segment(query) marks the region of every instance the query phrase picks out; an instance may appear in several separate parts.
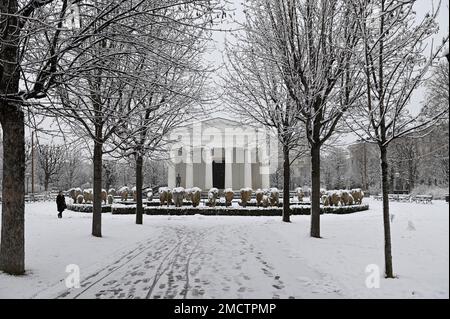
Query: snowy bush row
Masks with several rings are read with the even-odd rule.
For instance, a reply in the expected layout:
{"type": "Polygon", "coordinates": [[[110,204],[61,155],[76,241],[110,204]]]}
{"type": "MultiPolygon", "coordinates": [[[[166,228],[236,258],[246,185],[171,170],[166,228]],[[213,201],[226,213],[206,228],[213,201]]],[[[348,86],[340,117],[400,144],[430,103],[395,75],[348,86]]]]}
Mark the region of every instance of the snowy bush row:
{"type": "MultiPolygon", "coordinates": [[[[114,203],[114,197],[119,195],[122,201],[127,201],[130,194],[136,202],[136,187],[131,188],[124,186],[118,190],[111,188],[107,191],[103,188],[101,192],[101,196],[102,202],[110,204],[110,205],[114,203]]],[[[82,190],[81,188],[72,188],[67,191],[68,196],[72,199],[74,204],[91,203],[93,202],[93,189],[91,188],[86,189],[82,190]]],[[[146,192],[147,200],[152,202],[153,198],[153,193],[151,189],[147,189],[143,191],[146,192]]]]}
{"type": "MultiPolygon", "coordinates": [[[[160,204],[168,206],[172,204],[178,207],[182,207],[185,200],[191,203],[193,207],[197,207],[200,203],[202,190],[200,188],[196,187],[190,189],[186,189],[179,187],[172,189],[165,187],[159,188],[160,204]]],[[[264,190],[258,189],[256,192],[256,202],[257,206],[270,207],[268,206],[277,207],[279,204],[279,190],[274,188],[264,190]]],[[[213,188],[208,191],[207,201],[207,205],[214,208],[220,200],[219,191],[217,188],[213,188]]],[[[250,188],[242,188],[240,191],[240,205],[246,207],[250,202],[254,191],[250,188]]],[[[230,187],[224,190],[225,207],[232,206],[232,202],[234,198],[234,192],[230,187]]]]}
{"type": "Polygon", "coordinates": [[[354,204],[358,205],[362,204],[362,201],[364,196],[364,192],[360,189],[353,189],[351,190],[331,190],[327,191],[325,190],[321,190],[321,201],[324,206],[349,206],[354,204]]]}
{"type": "MultiPolygon", "coordinates": [[[[361,204],[364,196],[364,192],[360,188],[348,190],[327,190],[321,187],[320,193],[322,204],[326,206],[343,206],[357,204],[361,204]]],[[[306,194],[311,195],[311,188],[304,188],[299,187],[295,189],[295,194],[298,202],[302,202],[306,194]]]]}

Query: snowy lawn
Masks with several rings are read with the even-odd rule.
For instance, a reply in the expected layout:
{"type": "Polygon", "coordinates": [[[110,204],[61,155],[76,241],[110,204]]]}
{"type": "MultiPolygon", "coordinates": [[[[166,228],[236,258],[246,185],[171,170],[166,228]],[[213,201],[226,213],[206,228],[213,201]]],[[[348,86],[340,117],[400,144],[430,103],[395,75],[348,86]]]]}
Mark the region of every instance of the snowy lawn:
{"type": "Polygon", "coordinates": [[[26,205],[26,254],[27,276],[15,277],[0,273],[0,298],[46,298],[50,297],[83,298],[319,298],[449,298],[449,219],[448,204],[437,200],[431,205],[408,203],[391,203],[394,270],[398,279],[381,279],[380,288],[367,289],[365,268],[372,263],[378,265],[383,274],[383,236],[381,202],[366,200],[372,208],[368,211],[347,215],[321,215],[323,239],[313,239],[308,236],[310,216],[293,216],[290,224],[282,223],[280,217],[190,216],[144,216],[144,225],[134,225],[134,215],[119,215],[103,214],[103,239],[90,236],[91,214],[66,211],[62,220],[56,219],[55,203],[34,203],[26,205]],[[67,264],[77,264],[81,271],[81,288],[68,290],[64,286],[67,264]]]}

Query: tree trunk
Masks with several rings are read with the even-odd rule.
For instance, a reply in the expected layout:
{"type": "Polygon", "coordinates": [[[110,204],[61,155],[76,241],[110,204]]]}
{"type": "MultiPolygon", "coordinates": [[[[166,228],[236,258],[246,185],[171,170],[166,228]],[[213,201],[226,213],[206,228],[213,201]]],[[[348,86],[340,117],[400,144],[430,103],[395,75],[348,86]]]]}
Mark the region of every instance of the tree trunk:
{"type": "Polygon", "coordinates": [[[93,174],[93,214],[92,235],[96,237],[102,237],[101,227],[102,211],[102,200],[101,196],[102,186],[102,164],[103,144],[100,139],[94,140],[93,174]]]}
{"type": "Polygon", "coordinates": [[[136,203],[136,224],[143,224],[143,200],[142,196],[143,190],[142,192],[143,182],[143,158],[141,155],[137,155],[136,158],[136,203]]]}
{"type": "Polygon", "coordinates": [[[315,145],[311,147],[311,210],[311,237],[320,238],[320,146],[315,145]]]}
{"type": "Polygon", "coordinates": [[[391,244],[390,219],[389,210],[389,197],[388,199],[389,189],[388,164],[387,157],[387,148],[384,146],[380,146],[381,160],[382,182],[383,211],[384,232],[385,248],[385,272],[386,278],[394,278],[393,271],[392,259],[391,244]]]}
{"type": "Polygon", "coordinates": [[[412,162],[412,160],[410,160],[409,169],[409,175],[408,177],[409,181],[408,186],[408,192],[411,193],[411,192],[414,188],[415,184],[415,177],[414,170],[415,172],[414,165],[412,162]]]}
{"type": "Polygon", "coordinates": [[[24,204],[25,182],[25,145],[24,114],[19,108],[0,105],[0,120],[3,132],[3,179],[2,202],[2,220],[0,250],[0,269],[7,273],[17,275],[23,274],[25,271],[24,258],[25,260],[24,237],[24,204]]]}
{"type": "Polygon", "coordinates": [[[44,179],[44,190],[47,191],[48,191],[49,182],[49,178],[47,175],[44,179]]]}
{"type": "Polygon", "coordinates": [[[290,167],[289,150],[288,146],[284,145],[283,148],[283,160],[284,158],[283,167],[283,216],[282,218],[283,222],[290,222],[290,187],[290,167]]]}

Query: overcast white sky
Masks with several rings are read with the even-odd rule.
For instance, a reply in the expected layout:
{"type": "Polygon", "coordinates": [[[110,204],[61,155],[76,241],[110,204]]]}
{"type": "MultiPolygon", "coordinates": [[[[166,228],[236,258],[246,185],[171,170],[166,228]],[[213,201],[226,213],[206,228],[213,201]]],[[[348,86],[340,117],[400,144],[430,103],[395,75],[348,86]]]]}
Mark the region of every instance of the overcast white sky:
{"type": "MultiPolygon", "coordinates": [[[[214,32],[213,37],[214,47],[206,58],[214,64],[214,65],[219,66],[223,64],[224,43],[227,36],[230,37],[229,32],[214,32]]],[[[449,0],[442,0],[438,21],[440,26],[440,30],[438,34],[434,36],[434,43],[441,43],[443,37],[449,33],[449,0]]],[[[438,0],[417,0],[416,5],[417,18],[419,22],[424,17],[426,13],[432,10],[433,6],[436,8],[439,2],[438,0]]],[[[419,88],[413,96],[411,100],[410,110],[415,113],[420,111],[424,97],[424,88],[419,88]]],[[[243,0],[230,0],[235,11],[233,18],[238,21],[243,21],[245,18],[243,13],[241,4],[243,0]]],[[[220,27],[227,29],[236,29],[238,24],[229,23],[223,23],[220,27]]],[[[220,112],[218,115],[233,119],[232,113],[226,112],[220,112]]],[[[221,102],[217,101],[218,108],[220,109],[221,102]]],[[[220,72],[215,77],[217,79],[220,72]]]]}
{"type": "MultiPolygon", "coordinates": [[[[223,63],[224,44],[226,36],[230,37],[230,32],[221,31],[213,32],[213,40],[209,54],[206,55],[205,59],[219,68],[223,63]]],[[[449,7],[449,0],[442,0],[441,8],[439,16],[440,32],[434,36],[435,40],[435,43],[440,43],[444,35],[448,34],[449,30],[449,17],[448,13],[449,7]]],[[[416,6],[417,18],[421,19],[427,12],[431,10],[432,6],[437,4],[438,0],[418,0],[416,6]]],[[[245,18],[243,13],[241,4],[243,0],[229,0],[231,4],[229,5],[235,10],[232,14],[233,19],[241,22],[245,18]]],[[[413,97],[410,108],[414,112],[420,111],[424,95],[424,89],[419,89],[413,97]]],[[[216,114],[223,117],[233,119],[233,115],[225,111],[222,103],[219,99],[216,103],[220,111],[216,114]]],[[[219,26],[219,28],[230,30],[236,29],[238,24],[226,22],[219,26]]],[[[54,130],[56,126],[52,125],[53,119],[48,119],[42,124],[46,126],[52,126],[54,130]]],[[[51,138],[40,135],[40,139],[42,143],[48,143],[51,138]]],[[[224,71],[222,69],[215,73],[214,80],[215,82],[219,82],[219,74],[224,71]]],[[[211,92],[216,92],[220,91],[220,87],[216,90],[211,90],[211,92]]],[[[54,143],[60,143],[63,141],[54,141],[54,143]]]]}

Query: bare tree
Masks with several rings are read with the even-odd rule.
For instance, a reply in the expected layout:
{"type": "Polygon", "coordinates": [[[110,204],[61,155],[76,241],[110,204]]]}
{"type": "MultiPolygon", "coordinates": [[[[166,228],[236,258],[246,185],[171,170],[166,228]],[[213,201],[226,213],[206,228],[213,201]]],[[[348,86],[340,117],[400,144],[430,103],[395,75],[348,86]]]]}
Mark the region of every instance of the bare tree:
{"type": "Polygon", "coordinates": [[[448,38],[429,56],[424,54],[426,40],[438,29],[435,20],[438,9],[427,15],[420,23],[415,23],[415,14],[413,10],[414,0],[408,1],[380,0],[376,1],[366,0],[357,0],[352,2],[358,15],[358,30],[362,37],[361,61],[364,61],[363,67],[366,86],[365,99],[358,103],[359,108],[351,113],[353,119],[354,131],[366,140],[378,145],[380,154],[382,183],[384,232],[385,244],[385,270],[387,278],[394,278],[392,262],[391,241],[388,194],[389,190],[389,180],[388,147],[391,142],[412,132],[423,131],[443,115],[449,109],[434,113],[429,119],[421,115],[413,116],[408,110],[408,103],[413,92],[423,81],[431,64],[435,61],[448,38]]]}
{"type": "Polygon", "coordinates": [[[32,0],[27,1],[9,0],[0,3],[0,72],[0,121],[3,132],[3,180],[2,225],[0,252],[0,269],[10,274],[21,274],[25,272],[24,257],[24,223],[25,135],[24,125],[25,117],[23,108],[28,102],[45,97],[48,90],[54,85],[59,53],[68,49],[65,45],[57,46],[63,27],[63,23],[69,1],[62,1],[58,6],[54,5],[56,1],[48,0],[44,1],[32,0]],[[34,49],[32,54],[30,48],[34,49]]]}
{"type": "Polygon", "coordinates": [[[338,147],[334,147],[336,148],[332,148],[326,152],[323,152],[321,162],[322,167],[321,168],[323,185],[328,189],[344,189],[348,187],[350,183],[349,172],[349,164],[348,155],[345,149],[338,147]]]}
{"type": "MultiPolygon", "coordinates": [[[[176,7],[181,10],[193,11],[198,15],[214,15],[218,1],[202,0],[192,1],[172,0],[168,1],[94,0],[60,0],[29,0],[25,1],[12,0],[1,2],[0,7],[0,102],[0,121],[3,132],[3,190],[2,213],[2,227],[0,253],[0,269],[13,274],[22,274],[24,270],[24,177],[25,173],[24,126],[24,109],[35,105],[40,110],[49,108],[49,104],[57,102],[49,93],[56,87],[66,81],[73,83],[87,73],[87,69],[96,63],[97,71],[106,65],[102,62],[103,57],[107,58],[105,62],[111,62],[111,57],[125,53],[111,50],[109,55],[104,51],[113,47],[108,41],[115,42],[119,36],[112,31],[120,31],[123,43],[137,41],[142,45],[148,38],[136,35],[149,15],[157,16],[163,8],[176,7]],[[103,51],[101,56],[94,55],[95,59],[85,58],[99,48],[103,51]],[[79,17],[72,16],[72,11],[81,13],[79,17]]],[[[96,196],[94,220],[96,221],[93,233],[100,236],[99,191],[101,179],[97,171],[95,181],[96,196]]],[[[90,88],[98,88],[98,77],[91,77],[90,88]]],[[[97,106],[100,105],[94,89],[91,102],[97,106]]],[[[99,119],[98,124],[102,124],[96,109],[90,116],[99,119]]],[[[183,24],[189,24],[193,21],[185,20],[183,24]]],[[[171,19],[167,19],[166,24],[170,25],[171,19]]],[[[116,96],[121,87],[116,87],[116,96]]],[[[86,88],[87,80],[82,84],[86,88]]]]}
{"type": "MultiPolygon", "coordinates": [[[[105,152],[112,152],[114,149],[105,149],[106,144],[122,128],[132,121],[145,95],[138,96],[137,91],[146,92],[146,87],[152,85],[152,79],[146,71],[145,66],[154,63],[149,52],[163,60],[168,58],[163,53],[160,57],[153,44],[165,41],[150,31],[152,27],[161,25],[178,34],[210,24],[210,19],[204,19],[215,13],[217,1],[150,1],[126,2],[118,1],[97,1],[95,6],[89,5],[79,9],[83,14],[81,22],[81,29],[89,27],[93,29],[94,35],[87,40],[68,57],[67,63],[74,65],[70,72],[66,71],[60,78],[61,84],[57,92],[61,104],[54,103],[52,108],[47,110],[57,115],[62,115],[75,132],[87,136],[93,145],[93,189],[94,189],[92,234],[101,238],[101,198],[102,176],[102,157],[105,152]]],[[[121,142],[128,140],[122,136],[121,142]]],[[[133,135],[139,132],[128,132],[133,135]]],[[[183,48],[182,42],[179,47],[183,48]]]]}
{"type": "MultiPolygon", "coordinates": [[[[436,113],[440,113],[448,107],[449,95],[449,82],[450,76],[449,65],[448,61],[442,61],[432,69],[432,73],[430,77],[426,83],[427,95],[426,93],[427,103],[422,111],[423,113],[428,114],[429,117],[433,117],[436,113]]],[[[442,121],[448,123],[448,117],[443,116],[442,121]]]]}
{"type": "Polygon", "coordinates": [[[202,95],[205,84],[208,68],[202,65],[200,58],[204,52],[206,41],[209,37],[204,28],[211,24],[210,15],[200,16],[195,10],[191,11],[175,7],[165,9],[149,23],[147,34],[151,36],[153,51],[146,51],[141,53],[136,79],[131,85],[133,94],[129,94],[126,104],[129,120],[118,129],[112,144],[120,149],[119,156],[124,157],[132,157],[135,162],[136,194],[136,224],[143,224],[143,170],[144,158],[154,152],[158,152],[165,146],[170,132],[176,127],[198,114],[198,107],[202,102],[202,95]],[[144,88],[141,84],[141,78],[150,79],[144,88]],[[171,20],[176,28],[167,28],[167,20],[171,20]],[[189,25],[183,22],[190,21],[189,25]]]}
{"type": "Polygon", "coordinates": [[[283,155],[282,160],[283,166],[282,170],[283,182],[283,208],[282,221],[290,222],[290,191],[291,164],[305,152],[303,145],[305,135],[297,116],[298,108],[290,96],[276,64],[265,58],[263,53],[267,44],[264,40],[254,34],[258,26],[251,14],[247,14],[247,21],[243,25],[244,35],[236,35],[236,42],[228,45],[227,52],[228,64],[227,75],[224,79],[226,90],[226,100],[228,105],[241,119],[245,123],[257,123],[275,133],[281,146],[283,155]]]}
{"type": "Polygon", "coordinates": [[[403,176],[406,176],[406,189],[410,192],[414,189],[416,180],[418,176],[419,159],[420,155],[419,144],[419,139],[412,136],[407,136],[393,142],[391,145],[391,153],[388,159],[394,169],[396,173],[398,173],[403,176]]]}
{"type": "Polygon", "coordinates": [[[80,156],[79,152],[72,150],[68,150],[65,154],[65,160],[64,173],[63,177],[65,180],[64,184],[67,189],[78,186],[77,181],[79,184],[79,177],[83,160],[80,156]]]}
{"type": "Polygon", "coordinates": [[[322,146],[332,136],[346,111],[360,94],[361,85],[356,85],[358,70],[352,67],[355,58],[354,53],[358,43],[355,16],[351,7],[347,1],[333,0],[316,2],[311,0],[299,1],[279,1],[259,0],[249,5],[248,17],[252,22],[252,36],[259,40],[264,51],[256,53],[276,65],[287,91],[297,117],[303,124],[310,150],[312,191],[311,200],[311,237],[320,237],[320,151],[322,146]]]}
{"type": "MultiPolygon", "coordinates": [[[[144,162],[144,173],[143,171],[144,179],[144,183],[149,187],[153,188],[158,186],[167,185],[167,167],[164,161],[161,161],[161,157],[152,156],[151,158],[147,158],[144,162]]],[[[155,153],[151,154],[155,156],[155,153]]]]}
{"type": "Polygon", "coordinates": [[[45,191],[48,191],[48,187],[50,182],[54,181],[54,178],[58,176],[64,166],[64,150],[62,146],[54,145],[38,145],[38,160],[43,177],[44,187],[45,191]]]}

